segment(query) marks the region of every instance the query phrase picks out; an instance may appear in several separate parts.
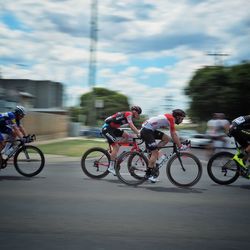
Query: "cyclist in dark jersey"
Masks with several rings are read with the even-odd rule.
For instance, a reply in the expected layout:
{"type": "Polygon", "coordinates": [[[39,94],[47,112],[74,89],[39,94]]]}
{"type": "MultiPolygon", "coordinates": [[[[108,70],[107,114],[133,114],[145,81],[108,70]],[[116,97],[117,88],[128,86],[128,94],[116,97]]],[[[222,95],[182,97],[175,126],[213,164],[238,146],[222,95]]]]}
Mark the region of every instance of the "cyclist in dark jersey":
{"type": "Polygon", "coordinates": [[[131,106],[131,111],[119,112],[105,119],[105,123],[102,127],[102,134],[105,136],[112,148],[112,151],[110,155],[111,159],[110,164],[108,169],[111,173],[115,174],[114,163],[117,156],[117,154],[119,150],[119,139],[116,137],[122,137],[123,140],[128,140],[129,136],[129,134],[124,131],[120,129],[119,130],[120,126],[128,124],[129,126],[136,135],[139,136],[139,131],[135,126],[133,123],[133,118],[134,118],[138,119],[141,113],[142,113],[142,109],[138,106],[131,106]]]}
{"type": "Polygon", "coordinates": [[[8,112],[0,114],[0,150],[1,152],[3,148],[5,145],[5,147],[2,153],[5,153],[8,149],[10,147],[11,143],[6,143],[6,147],[5,144],[5,140],[3,135],[1,134],[7,134],[9,138],[7,139],[15,139],[15,137],[22,139],[26,136],[26,132],[24,128],[21,123],[21,120],[26,114],[25,108],[21,106],[17,106],[13,112],[8,112]]]}
{"type": "Polygon", "coordinates": [[[241,153],[237,155],[235,155],[233,159],[239,163],[242,167],[246,168],[246,169],[250,167],[250,165],[245,164],[246,161],[250,154],[250,115],[246,115],[248,116],[241,116],[233,120],[231,125],[229,129],[229,136],[233,136],[237,142],[241,145],[243,149],[241,153]]]}

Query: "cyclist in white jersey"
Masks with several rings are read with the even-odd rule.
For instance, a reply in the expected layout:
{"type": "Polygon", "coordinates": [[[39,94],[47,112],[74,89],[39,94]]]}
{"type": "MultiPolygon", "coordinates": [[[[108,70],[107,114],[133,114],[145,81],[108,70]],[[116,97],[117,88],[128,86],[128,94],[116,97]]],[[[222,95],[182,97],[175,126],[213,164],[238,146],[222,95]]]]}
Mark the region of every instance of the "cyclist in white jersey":
{"type": "Polygon", "coordinates": [[[153,170],[157,159],[159,154],[158,147],[161,147],[165,145],[172,139],[176,144],[179,149],[184,150],[188,147],[186,145],[182,145],[178,136],[175,129],[175,124],[180,124],[183,120],[186,115],[184,111],[180,109],[176,109],[172,111],[172,114],[165,114],[150,118],[142,124],[141,134],[141,138],[145,141],[146,147],[151,153],[149,160],[148,170],[146,174],[149,180],[156,182],[155,174],[153,170]],[[158,130],[162,128],[169,128],[170,132],[171,138],[166,134],[158,130]],[[159,144],[155,140],[160,140],[159,144]]]}

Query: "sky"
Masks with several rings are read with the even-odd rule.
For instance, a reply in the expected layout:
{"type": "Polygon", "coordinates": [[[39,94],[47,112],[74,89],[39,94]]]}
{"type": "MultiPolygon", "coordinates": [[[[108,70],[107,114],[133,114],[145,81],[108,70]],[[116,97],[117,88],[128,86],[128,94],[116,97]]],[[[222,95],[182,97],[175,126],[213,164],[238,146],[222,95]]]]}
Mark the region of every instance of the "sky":
{"type": "MultiPolygon", "coordinates": [[[[227,66],[238,64],[245,60],[250,60],[250,0],[180,0],[176,1],[168,0],[99,0],[97,9],[98,17],[98,38],[96,50],[96,80],[93,84],[97,87],[102,87],[119,92],[127,96],[131,105],[138,105],[142,107],[143,113],[150,115],[164,113],[174,108],[188,109],[189,101],[184,91],[196,70],[205,66],[220,64],[227,66]],[[208,55],[212,53],[221,53],[227,55],[219,57],[208,55]]],[[[63,83],[65,92],[64,103],[66,107],[79,105],[79,96],[90,91],[88,74],[89,64],[91,0],[20,0],[12,1],[0,0],[0,70],[2,78],[42,80],[49,80],[63,83]]]]}

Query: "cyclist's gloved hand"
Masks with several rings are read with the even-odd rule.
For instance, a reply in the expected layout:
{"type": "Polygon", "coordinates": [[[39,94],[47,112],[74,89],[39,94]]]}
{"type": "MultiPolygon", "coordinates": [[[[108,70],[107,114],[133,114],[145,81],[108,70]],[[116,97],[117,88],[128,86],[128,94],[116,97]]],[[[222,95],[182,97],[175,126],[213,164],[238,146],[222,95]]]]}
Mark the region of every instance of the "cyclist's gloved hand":
{"type": "Polygon", "coordinates": [[[188,149],[190,147],[187,145],[182,144],[180,148],[179,149],[180,151],[184,151],[188,149]]]}
{"type": "Polygon", "coordinates": [[[23,143],[26,143],[27,142],[27,138],[26,137],[22,137],[21,139],[20,137],[20,141],[23,143]]]}
{"type": "Polygon", "coordinates": [[[22,142],[25,143],[29,143],[31,140],[30,135],[26,135],[28,136],[25,136],[22,138],[21,139],[22,142]]]}

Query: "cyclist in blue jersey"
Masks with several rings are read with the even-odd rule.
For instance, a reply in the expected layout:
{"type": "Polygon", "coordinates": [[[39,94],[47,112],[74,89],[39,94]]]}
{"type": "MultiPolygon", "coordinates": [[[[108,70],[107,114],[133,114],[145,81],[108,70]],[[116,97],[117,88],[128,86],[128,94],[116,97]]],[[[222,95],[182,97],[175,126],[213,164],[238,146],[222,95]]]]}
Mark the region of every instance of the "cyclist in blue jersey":
{"type": "Polygon", "coordinates": [[[21,120],[26,114],[25,108],[21,106],[17,106],[13,112],[9,112],[3,113],[0,114],[0,151],[4,151],[1,153],[6,153],[11,144],[12,143],[6,143],[6,146],[5,144],[5,140],[3,134],[7,134],[9,138],[8,139],[13,141],[16,137],[23,140],[24,142],[26,139],[26,132],[24,128],[21,123],[21,120]],[[4,150],[1,149],[5,148],[4,149],[4,150]]]}

